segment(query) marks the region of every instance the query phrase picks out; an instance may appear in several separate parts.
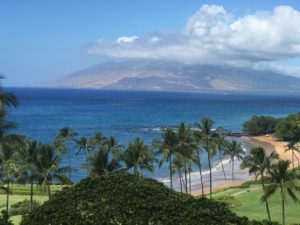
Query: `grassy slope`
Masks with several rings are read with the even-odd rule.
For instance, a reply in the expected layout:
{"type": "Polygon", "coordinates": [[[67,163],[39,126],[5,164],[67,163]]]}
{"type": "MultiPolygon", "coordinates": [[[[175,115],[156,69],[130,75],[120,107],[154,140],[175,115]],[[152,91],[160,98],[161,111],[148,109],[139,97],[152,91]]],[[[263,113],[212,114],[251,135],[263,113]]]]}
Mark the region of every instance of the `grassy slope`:
{"type": "MultiPolygon", "coordinates": [[[[11,205],[24,200],[27,199],[29,200],[30,196],[29,197],[30,189],[30,185],[23,185],[13,184],[12,187],[12,193],[10,196],[10,205],[11,205]]],[[[36,200],[42,203],[47,200],[48,200],[48,198],[47,194],[38,188],[35,187],[34,190],[35,195],[34,196],[34,200],[36,200]]],[[[0,192],[0,211],[5,210],[6,196],[3,192],[0,192]]],[[[21,220],[21,216],[14,216],[10,218],[15,225],[19,224],[21,220]]],[[[55,191],[61,190],[62,186],[58,185],[52,185],[51,187],[52,193],[57,192],[55,191]]]]}
{"type": "MultiPolygon", "coordinates": [[[[250,218],[250,219],[254,219],[258,220],[267,219],[266,209],[265,208],[265,204],[260,203],[260,198],[262,195],[262,190],[259,185],[254,185],[249,188],[238,188],[230,189],[216,193],[214,196],[216,198],[221,198],[225,196],[232,196],[232,199],[224,200],[230,204],[232,210],[241,216],[246,216],[250,218]]],[[[300,205],[294,203],[288,196],[286,207],[286,220],[287,224],[300,223],[299,211],[300,213],[300,205]]],[[[281,202],[279,192],[277,191],[274,196],[270,197],[269,203],[271,215],[272,220],[276,221],[281,222],[281,202]]],[[[300,198],[300,194],[298,194],[299,199],[300,198]]]]}

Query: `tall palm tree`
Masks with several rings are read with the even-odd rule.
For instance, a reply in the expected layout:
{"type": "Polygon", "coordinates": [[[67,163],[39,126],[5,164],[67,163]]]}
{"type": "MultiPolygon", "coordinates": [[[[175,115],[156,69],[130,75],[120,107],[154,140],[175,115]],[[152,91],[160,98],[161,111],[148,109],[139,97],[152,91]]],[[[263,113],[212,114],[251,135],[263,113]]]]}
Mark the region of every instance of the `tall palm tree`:
{"type": "Polygon", "coordinates": [[[142,169],[146,169],[151,172],[154,170],[153,161],[154,159],[150,156],[154,154],[148,153],[152,150],[148,147],[150,146],[145,145],[143,140],[139,138],[137,138],[130,142],[129,141],[128,147],[123,154],[122,158],[125,164],[127,169],[133,169],[133,173],[137,175],[138,174],[139,174],[138,170],[139,168],[142,173],[142,169]]]}
{"type": "Polygon", "coordinates": [[[95,177],[118,170],[120,167],[120,163],[118,158],[113,157],[109,150],[106,146],[101,146],[101,149],[100,149],[96,151],[91,151],[88,153],[88,157],[86,162],[81,165],[81,167],[87,169],[90,177],[95,177]]]}
{"type": "Polygon", "coordinates": [[[100,132],[95,132],[94,136],[90,138],[89,142],[90,142],[92,150],[99,151],[102,146],[106,140],[106,139],[102,133],[100,132]]]}
{"type": "Polygon", "coordinates": [[[16,158],[16,152],[20,145],[20,142],[21,138],[19,135],[15,135],[11,134],[13,135],[6,135],[1,138],[0,153],[0,164],[2,164],[1,173],[0,173],[3,178],[4,182],[6,185],[5,189],[6,191],[6,212],[8,212],[9,201],[10,187],[10,186],[14,179],[16,174],[17,169],[16,158]]]}
{"type": "Polygon", "coordinates": [[[219,135],[216,141],[217,143],[217,150],[219,157],[222,168],[223,173],[224,175],[224,179],[227,180],[226,174],[223,162],[223,158],[225,154],[226,148],[227,144],[228,146],[228,141],[226,140],[224,136],[220,135],[219,135]]]}
{"type": "Polygon", "coordinates": [[[21,147],[17,153],[17,161],[19,165],[19,167],[17,171],[19,175],[17,179],[18,182],[29,182],[30,184],[30,212],[32,211],[33,207],[33,190],[34,182],[37,181],[38,177],[38,173],[36,165],[39,151],[39,145],[36,141],[29,139],[25,139],[24,143],[21,147]]]}
{"type": "Polygon", "coordinates": [[[178,142],[177,149],[176,151],[183,157],[184,161],[184,167],[185,187],[185,192],[188,193],[188,178],[189,180],[189,191],[191,194],[191,163],[194,158],[193,157],[193,152],[195,148],[196,150],[196,145],[194,141],[193,136],[192,130],[183,123],[180,123],[177,130],[177,136],[178,142]]]}
{"type": "MultiPolygon", "coordinates": [[[[260,147],[256,147],[258,148],[252,148],[249,155],[246,156],[241,164],[241,168],[243,169],[248,168],[249,170],[249,174],[255,174],[256,177],[260,175],[262,187],[264,194],[266,194],[265,180],[265,176],[270,170],[274,162],[274,161],[278,159],[278,154],[274,152],[270,153],[272,154],[267,155],[264,149],[260,147]]],[[[269,221],[271,221],[271,218],[269,208],[268,200],[266,199],[265,201],[266,209],[269,221]]]]}
{"type": "Polygon", "coordinates": [[[54,180],[62,184],[67,184],[71,185],[72,181],[67,177],[63,175],[64,173],[69,171],[71,169],[68,167],[62,167],[60,166],[61,160],[61,155],[58,154],[53,146],[48,144],[43,144],[39,150],[39,153],[36,164],[38,173],[39,180],[38,181],[39,185],[41,185],[42,189],[47,191],[49,199],[51,198],[51,191],[50,186],[51,184],[54,180]]]}
{"type": "Polygon", "coordinates": [[[80,139],[79,140],[75,140],[76,145],[79,150],[77,153],[78,155],[80,152],[84,152],[86,160],[87,158],[87,152],[90,150],[91,146],[89,142],[88,138],[84,137],[80,137],[80,139]]]}
{"type": "MultiPolygon", "coordinates": [[[[70,143],[71,139],[78,135],[76,132],[75,132],[70,128],[66,126],[67,127],[62,128],[59,132],[59,136],[64,140],[64,144],[68,154],[69,164],[69,168],[73,168],[72,167],[71,160],[70,143]]],[[[71,179],[71,169],[69,171],[69,179],[71,179]]]]}
{"type": "Polygon", "coordinates": [[[197,127],[200,133],[199,132],[199,137],[201,137],[202,146],[203,148],[207,153],[208,162],[209,166],[209,172],[210,192],[210,198],[212,198],[212,166],[211,159],[216,153],[216,140],[218,136],[218,134],[212,130],[212,127],[214,122],[208,118],[201,118],[203,119],[199,122],[201,123],[196,123],[196,127],[197,127]]]}
{"type": "Polygon", "coordinates": [[[111,136],[111,137],[105,139],[104,143],[107,147],[109,152],[113,154],[112,155],[115,157],[118,157],[121,150],[122,150],[123,146],[119,144],[117,139],[115,137],[111,136]]]}
{"type": "Polygon", "coordinates": [[[289,195],[292,199],[295,202],[299,202],[299,200],[295,192],[296,189],[296,191],[300,191],[300,186],[297,185],[296,180],[297,179],[299,179],[299,175],[293,170],[289,171],[288,169],[289,169],[290,162],[285,160],[279,160],[277,164],[273,165],[271,170],[269,172],[272,183],[267,186],[265,194],[262,197],[262,201],[264,201],[274,194],[277,189],[281,190],[280,191],[282,210],[282,224],[285,225],[285,204],[286,196],[289,195]]]}
{"type": "Polygon", "coordinates": [[[226,150],[226,154],[229,155],[230,159],[230,163],[232,164],[232,180],[234,180],[234,166],[235,158],[239,160],[241,160],[243,159],[243,155],[245,155],[245,153],[242,148],[241,143],[238,142],[234,140],[232,140],[232,141],[228,143],[226,150]]]}
{"type": "Polygon", "coordinates": [[[294,161],[295,157],[296,158],[298,162],[298,167],[299,165],[299,159],[296,154],[296,152],[298,153],[300,152],[299,145],[298,141],[295,141],[293,140],[289,142],[286,147],[288,147],[284,150],[286,151],[284,152],[291,151],[292,157],[292,161],[293,169],[295,168],[294,161]]]}
{"type": "Polygon", "coordinates": [[[175,168],[178,173],[179,180],[180,184],[180,191],[182,194],[183,188],[183,186],[185,186],[183,179],[182,172],[184,165],[184,161],[183,157],[179,154],[175,154],[175,156],[172,161],[172,165],[173,164],[175,168]]]}
{"type": "Polygon", "coordinates": [[[153,145],[158,148],[156,155],[161,155],[162,157],[159,163],[159,168],[164,162],[168,162],[170,164],[169,165],[170,187],[173,188],[173,179],[172,174],[173,176],[172,160],[172,156],[176,153],[176,149],[178,142],[176,134],[173,128],[164,128],[163,131],[162,136],[162,140],[160,141],[156,141],[153,145]]]}
{"type": "Polygon", "coordinates": [[[196,150],[195,152],[196,156],[194,160],[194,161],[198,167],[199,171],[201,187],[202,197],[204,197],[204,186],[202,172],[201,154],[203,152],[202,149],[202,145],[203,143],[201,131],[197,130],[196,129],[193,133],[193,134],[195,140],[196,146],[196,150]]]}

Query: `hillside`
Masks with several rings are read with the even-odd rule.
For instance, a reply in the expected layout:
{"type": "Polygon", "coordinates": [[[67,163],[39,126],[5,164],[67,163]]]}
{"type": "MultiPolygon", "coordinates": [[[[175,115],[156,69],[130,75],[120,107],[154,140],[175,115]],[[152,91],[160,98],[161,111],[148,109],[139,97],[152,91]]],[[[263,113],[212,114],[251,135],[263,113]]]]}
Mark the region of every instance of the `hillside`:
{"type": "Polygon", "coordinates": [[[174,91],[248,91],[252,92],[256,91],[285,92],[283,91],[296,92],[300,90],[300,79],[271,71],[261,71],[243,68],[239,68],[226,66],[204,65],[188,65],[170,62],[146,61],[127,61],[125,62],[109,62],[93,66],[43,83],[39,86],[46,87],[85,88],[107,89],[120,90],[151,90],[174,91]]]}

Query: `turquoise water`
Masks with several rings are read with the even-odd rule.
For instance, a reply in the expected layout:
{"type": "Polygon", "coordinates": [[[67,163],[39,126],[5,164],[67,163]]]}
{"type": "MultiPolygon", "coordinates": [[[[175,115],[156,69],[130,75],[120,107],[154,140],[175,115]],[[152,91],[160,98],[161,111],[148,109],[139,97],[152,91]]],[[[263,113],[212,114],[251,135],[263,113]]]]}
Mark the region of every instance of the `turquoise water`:
{"type": "MultiPolygon", "coordinates": [[[[136,137],[142,137],[147,143],[151,143],[152,139],[160,137],[160,127],[175,126],[182,121],[190,124],[199,121],[201,117],[209,117],[215,121],[215,126],[222,126],[230,130],[241,131],[242,123],[250,118],[253,114],[260,115],[271,115],[279,117],[300,111],[300,96],[268,96],[237,94],[172,93],[160,92],[141,92],[119,91],[81,90],[46,89],[29,89],[15,88],[8,90],[14,92],[20,100],[20,107],[12,112],[10,118],[18,123],[17,132],[28,136],[43,142],[52,142],[61,127],[67,126],[71,127],[82,136],[90,136],[96,131],[100,131],[107,136],[113,135],[118,138],[120,143],[126,145],[128,141],[136,137]]],[[[159,169],[151,176],[162,177],[167,175],[165,167],[159,169]]],[[[83,160],[83,156],[75,157],[75,150],[74,157],[75,166],[78,167],[83,160]]],[[[75,179],[84,177],[84,172],[79,170],[75,179]]]]}

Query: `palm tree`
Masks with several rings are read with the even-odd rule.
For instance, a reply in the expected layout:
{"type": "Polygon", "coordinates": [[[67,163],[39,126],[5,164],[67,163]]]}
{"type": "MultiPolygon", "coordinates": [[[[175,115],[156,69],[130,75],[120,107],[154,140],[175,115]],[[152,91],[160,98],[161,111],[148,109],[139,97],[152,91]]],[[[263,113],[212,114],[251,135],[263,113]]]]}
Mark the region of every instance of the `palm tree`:
{"type": "Polygon", "coordinates": [[[118,143],[118,141],[115,137],[111,136],[112,137],[106,138],[104,143],[107,147],[109,152],[112,153],[113,156],[118,157],[123,146],[118,143]]]}
{"type": "Polygon", "coordinates": [[[169,162],[169,169],[170,183],[170,187],[173,188],[173,180],[172,173],[173,175],[172,161],[172,157],[175,152],[176,154],[176,149],[178,142],[176,134],[173,128],[164,128],[163,130],[162,137],[162,141],[156,141],[156,142],[152,144],[159,149],[156,154],[157,155],[162,155],[162,157],[159,163],[159,168],[165,162],[169,162]]]}
{"type": "Polygon", "coordinates": [[[72,184],[72,181],[67,177],[63,175],[64,173],[69,171],[71,169],[68,167],[60,167],[61,157],[52,145],[47,144],[43,144],[39,150],[39,152],[36,164],[39,178],[38,183],[44,190],[47,189],[47,191],[49,199],[50,199],[51,195],[50,184],[55,180],[60,183],[63,184],[72,184]]]}
{"type": "Polygon", "coordinates": [[[91,151],[88,153],[88,157],[86,162],[81,165],[81,167],[87,169],[90,177],[95,177],[118,170],[120,167],[119,159],[112,156],[109,150],[106,146],[102,146],[100,147],[102,148],[95,152],[91,151]]]}
{"type": "Polygon", "coordinates": [[[9,201],[10,185],[13,181],[15,177],[17,169],[17,166],[15,158],[16,158],[16,150],[19,148],[20,144],[20,136],[16,135],[6,135],[1,138],[0,153],[0,164],[2,164],[1,173],[0,173],[3,178],[4,182],[6,185],[5,189],[6,191],[6,212],[8,212],[9,201]]]}
{"type": "Polygon", "coordinates": [[[175,157],[173,158],[172,163],[176,169],[177,170],[180,184],[180,191],[182,194],[182,189],[184,185],[185,187],[183,179],[182,172],[184,165],[184,161],[183,157],[179,154],[175,154],[175,157]]]}
{"type": "Polygon", "coordinates": [[[300,191],[300,186],[297,185],[296,180],[297,179],[299,179],[299,175],[297,175],[295,170],[293,170],[289,171],[290,162],[287,160],[279,160],[277,164],[273,165],[271,170],[269,172],[272,183],[267,186],[265,194],[262,197],[262,201],[263,201],[267,200],[270,196],[274,194],[277,189],[280,189],[281,202],[282,208],[282,224],[285,225],[285,202],[287,194],[291,197],[294,202],[299,202],[299,200],[297,196],[294,191],[300,191]]]}
{"type": "MultiPolygon", "coordinates": [[[[0,111],[1,115],[5,110],[5,107],[17,107],[19,105],[17,97],[12,93],[8,92],[4,92],[1,85],[0,86],[0,111]]],[[[5,78],[4,77],[3,75],[0,75],[0,81],[5,78]]]]}
{"type": "MultiPolygon", "coordinates": [[[[241,164],[241,168],[243,169],[248,168],[249,170],[249,174],[255,174],[256,177],[260,175],[262,187],[264,194],[266,194],[266,190],[264,180],[265,180],[265,176],[270,170],[275,160],[278,159],[278,154],[274,152],[273,152],[269,155],[267,155],[264,149],[260,147],[256,147],[258,148],[252,148],[249,155],[246,156],[241,164]]],[[[266,198],[265,202],[268,218],[270,222],[271,218],[269,208],[268,200],[266,198]]]]}
{"type": "Polygon", "coordinates": [[[224,136],[220,135],[219,136],[217,139],[217,149],[218,153],[222,168],[224,176],[224,179],[227,180],[226,174],[223,162],[223,158],[225,154],[226,148],[227,144],[228,146],[228,141],[226,140],[224,136]]]}
{"type": "Polygon", "coordinates": [[[34,183],[37,179],[38,173],[36,165],[39,151],[39,145],[36,141],[29,139],[25,139],[24,143],[21,147],[17,152],[17,156],[18,164],[20,165],[17,171],[20,175],[18,176],[17,180],[23,182],[29,181],[30,185],[30,212],[32,211],[33,207],[33,189],[34,183]]]}
{"type": "Polygon", "coordinates": [[[89,143],[90,141],[91,148],[94,150],[99,151],[102,146],[106,140],[106,139],[101,132],[95,132],[94,136],[90,138],[89,143]]]}
{"type": "MultiPolygon", "coordinates": [[[[71,159],[70,145],[70,141],[71,141],[73,137],[77,136],[77,133],[75,132],[70,128],[66,126],[67,127],[62,128],[59,132],[59,136],[64,140],[64,144],[66,149],[68,153],[69,164],[69,168],[71,168],[72,168],[71,159]]],[[[69,179],[71,179],[71,169],[69,171],[69,179]]]]}
{"type": "Polygon", "coordinates": [[[184,161],[184,168],[185,186],[185,190],[187,194],[188,192],[188,178],[189,180],[189,191],[191,194],[191,174],[190,176],[191,170],[191,163],[194,158],[193,157],[193,152],[195,148],[196,150],[196,145],[194,141],[193,136],[192,130],[188,127],[186,127],[184,123],[180,123],[178,127],[177,134],[178,143],[176,151],[183,157],[184,161]]]}
{"type": "Polygon", "coordinates": [[[298,141],[295,141],[293,140],[289,142],[286,147],[288,147],[284,150],[286,151],[284,152],[291,151],[292,155],[292,160],[293,170],[295,167],[294,163],[294,159],[295,157],[298,161],[298,167],[299,165],[299,159],[296,154],[296,152],[299,153],[300,151],[299,146],[297,145],[299,145],[298,141]]]}
{"type": "Polygon", "coordinates": [[[129,141],[128,147],[123,154],[122,158],[125,163],[127,169],[133,169],[134,174],[139,174],[138,169],[139,169],[139,167],[142,174],[142,169],[146,169],[151,172],[152,172],[154,168],[153,163],[154,159],[150,149],[147,145],[144,144],[144,141],[139,138],[137,138],[130,142],[129,141]]]}
{"type": "Polygon", "coordinates": [[[241,144],[234,140],[232,140],[232,141],[228,143],[226,150],[226,154],[230,156],[230,163],[232,163],[232,182],[234,179],[234,161],[236,157],[238,160],[242,160],[245,153],[242,148],[241,144]]]}
{"type": "Polygon", "coordinates": [[[82,137],[78,140],[75,140],[76,144],[76,145],[79,150],[77,153],[78,154],[82,151],[84,152],[86,160],[87,158],[87,153],[90,149],[91,147],[89,141],[86,137],[82,137]]]}
{"type": "Polygon", "coordinates": [[[194,138],[195,140],[196,146],[196,150],[195,152],[196,156],[194,161],[198,167],[199,171],[201,187],[202,195],[203,198],[204,196],[204,188],[202,172],[202,165],[201,161],[202,145],[203,143],[202,144],[202,140],[203,142],[201,133],[199,130],[195,130],[193,133],[194,138]]]}
{"type": "Polygon", "coordinates": [[[213,121],[208,118],[202,118],[201,122],[200,123],[196,123],[196,127],[197,127],[199,131],[198,135],[202,143],[203,150],[204,149],[207,153],[207,155],[209,167],[209,172],[210,192],[210,198],[212,198],[212,168],[211,159],[216,153],[216,140],[218,136],[218,134],[212,130],[213,121]]]}

